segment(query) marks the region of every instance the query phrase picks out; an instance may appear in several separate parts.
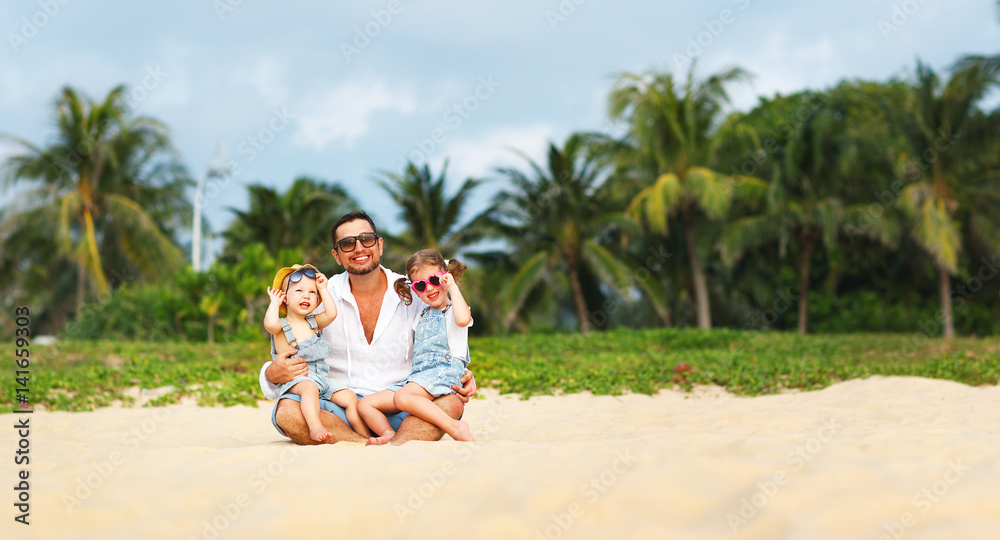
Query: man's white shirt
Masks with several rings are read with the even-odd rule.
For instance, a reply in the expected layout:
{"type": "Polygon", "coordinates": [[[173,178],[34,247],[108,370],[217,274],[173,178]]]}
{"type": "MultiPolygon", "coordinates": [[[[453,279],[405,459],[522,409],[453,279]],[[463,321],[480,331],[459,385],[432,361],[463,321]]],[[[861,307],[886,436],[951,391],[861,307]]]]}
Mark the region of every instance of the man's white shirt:
{"type": "MultiPolygon", "coordinates": [[[[330,368],[329,376],[331,380],[340,381],[350,389],[363,396],[385,389],[399,382],[410,374],[412,365],[412,320],[426,306],[415,294],[412,304],[407,306],[400,300],[393,287],[396,280],[405,277],[380,266],[387,279],[388,286],[383,300],[371,344],[367,342],[356,301],[350,289],[349,274],[345,272],[329,277],[327,287],[337,307],[337,316],[332,323],[322,330],[322,337],[330,343],[334,354],[325,360],[330,368]]],[[[260,371],[260,386],[266,399],[277,399],[276,386],[267,380],[265,373],[271,362],[266,362],[260,371]]],[[[319,313],[325,310],[321,305],[314,313],[319,313]]]]}

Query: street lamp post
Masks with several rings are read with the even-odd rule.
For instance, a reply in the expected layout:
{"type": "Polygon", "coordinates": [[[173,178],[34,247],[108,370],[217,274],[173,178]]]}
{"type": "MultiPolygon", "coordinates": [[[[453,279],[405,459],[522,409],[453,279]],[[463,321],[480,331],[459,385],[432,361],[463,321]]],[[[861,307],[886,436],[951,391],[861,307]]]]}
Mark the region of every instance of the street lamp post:
{"type": "Polygon", "coordinates": [[[201,246],[202,230],[202,216],[204,189],[206,181],[211,178],[227,178],[230,172],[228,160],[223,142],[221,139],[215,156],[209,164],[205,174],[199,178],[196,190],[194,205],[192,251],[192,267],[195,272],[202,272],[202,250],[201,246]]]}

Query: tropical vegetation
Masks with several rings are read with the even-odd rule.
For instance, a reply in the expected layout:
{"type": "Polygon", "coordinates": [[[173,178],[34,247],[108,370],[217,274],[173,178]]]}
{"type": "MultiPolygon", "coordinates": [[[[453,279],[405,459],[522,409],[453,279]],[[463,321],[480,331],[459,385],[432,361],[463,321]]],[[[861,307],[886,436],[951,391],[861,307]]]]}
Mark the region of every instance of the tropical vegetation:
{"type": "MultiPolygon", "coordinates": [[[[470,345],[475,355],[477,381],[481,386],[526,397],[539,394],[588,391],[594,394],[651,393],[663,388],[690,389],[693,385],[717,384],[738,395],[772,394],[785,391],[821,389],[843,380],[873,376],[917,376],[951,380],[971,385],[995,384],[1000,376],[1000,348],[995,340],[960,338],[945,342],[907,335],[881,334],[849,334],[833,336],[799,336],[788,333],[766,333],[719,330],[708,332],[666,328],[642,329],[616,329],[605,333],[549,335],[524,335],[471,338],[470,345]]],[[[191,398],[203,405],[255,405],[259,399],[258,378],[262,357],[267,357],[267,340],[259,339],[251,342],[205,344],[176,341],[155,344],[132,341],[67,341],[33,348],[32,405],[50,410],[89,410],[117,403],[155,408],[191,398]]],[[[0,387],[0,413],[11,411],[15,405],[14,380],[0,387]]]]}
{"type": "MultiPolygon", "coordinates": [[[[490,178],[450,179],[447,166],[407,162],[400,171],[379,171],[372,183],[392,201],[398,226],[379,224],[387,243],[386,262],[397,269],[416,248],[431,247],[472,262],[465,279],[470,300],[480,317],[471,331],[478,334],[618,332],[621,327],[727,328],[737,330],[797,329],[799,333],[897,332],[941,336],[1000,334],[996,310],[1000,287],[1000,151],[1000,110],[993,105],[1000,80],[1000,57],[968,55],[940,75],[918,60],[913,74],[884,81],[845,80],[832,87],[763,97],[749,111],[733,111],[728,92],[751,77],[745,70],[624,73],[613,83],[608,95],[609,132],[578,132],[550,145],[541,161],[519,151],[490,178]],[[499,187],[481,212],[472,208],[487,179],[499,187]]],[[[50,144],[38,145],[9,133],[3,136],[18,149],[2,163],[4,185],[15,204],[0,209],[0,304],[9,313],[14,305],[38,305],[37,330],[71,338],[226,342],[258,339],[272,269],[304,260],[336,273],[330,252],[330,226],[339,215],[358,206],[347,187],[308,176],[290,179],[286,188],[272,187],[277,179],[247,184],[248,207],[232,209],[219,258],[203,273],[185,265],[184,232],[191,217],[191,181],[172,147],[167,128],[155,119],[134,116],[125,108],[121,86],[97,102],[66,86],[55,101],[56,132],[50,144]]],[[[712,340],[752,339],[717,331],[712,340]]],[[[670,341],[676,335],[658,330],[646,335],[670,341]]]]}

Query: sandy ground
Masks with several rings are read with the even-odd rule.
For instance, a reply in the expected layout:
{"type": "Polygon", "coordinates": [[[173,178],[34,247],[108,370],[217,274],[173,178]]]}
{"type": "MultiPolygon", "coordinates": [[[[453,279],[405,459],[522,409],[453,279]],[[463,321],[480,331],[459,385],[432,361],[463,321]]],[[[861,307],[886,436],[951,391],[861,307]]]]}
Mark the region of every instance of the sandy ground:
{"type": "Polygon", "coordinates": [[[702,388],[690,394],[666,391],[656,395],[594,396],[583,394],[523,400],[486,391],[466,409],[477,443],[412,443],[399,447],[367,447],[347,444],[302,448],[283,440],[269,424],[270,403],[258,407],[200,408],[187,403],[162,409],[111,408],[89,413],[36,413],[30,416],[30,526],[15,523],[18,469],[12,460],[20,439],[13,425],[25,415],[3,414],[0,441],[5,507],[0,538],[425,538],[570,539],[593,538],[778,539],[1000,539],[1000,387],[973,388],[947,381],[895,377],[848,381],[821,391],[751,398],[733,397],[716,388],[702,388]]]}

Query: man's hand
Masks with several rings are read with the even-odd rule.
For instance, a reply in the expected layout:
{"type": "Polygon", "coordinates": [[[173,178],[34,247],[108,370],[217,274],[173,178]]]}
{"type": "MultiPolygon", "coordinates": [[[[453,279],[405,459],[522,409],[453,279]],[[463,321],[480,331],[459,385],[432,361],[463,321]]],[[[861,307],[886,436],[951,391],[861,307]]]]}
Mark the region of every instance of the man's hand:
{"type": "Polygon", "coordinates": [[[464,385],[461,388],[457,385],[452,385],[452,389],[456,391],[457,395],[461,399],[463,403],[468,403],[470,400],[476,393],[477,388],[474,377],[471,371],[465,370],[460,382],[464,385]]]}
{"type": "Polygon", "coordinates": [[[273,361],[268,367],[265,373],[267,380],[274,384],[281,384],[289,382],[300,376],[304,377],[308,375],[308,366],[306,361],[302,358],[288,358],[297,353],[298,349],[294,349],[278,354],[273,361]]]}

